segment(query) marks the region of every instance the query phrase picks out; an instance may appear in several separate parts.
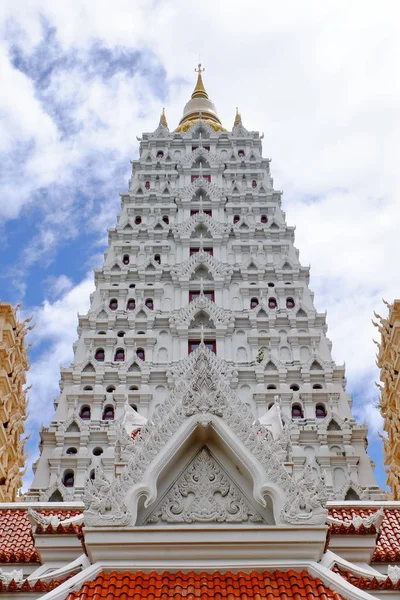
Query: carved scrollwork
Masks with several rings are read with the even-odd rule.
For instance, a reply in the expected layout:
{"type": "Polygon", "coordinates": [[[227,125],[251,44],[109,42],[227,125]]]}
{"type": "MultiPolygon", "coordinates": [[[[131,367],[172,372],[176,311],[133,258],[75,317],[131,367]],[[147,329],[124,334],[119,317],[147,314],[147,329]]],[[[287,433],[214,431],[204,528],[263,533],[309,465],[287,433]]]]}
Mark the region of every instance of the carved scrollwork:
{"type": "Polygon", "coordinates": [[[147,519],[147,523],[156,523],[160,522],[173,523],[217,523],[264,522],[263,518],[250,505],[238,488],[218,464],[207,449],[203,448],[180,477],[161,504],[147,519]]]}

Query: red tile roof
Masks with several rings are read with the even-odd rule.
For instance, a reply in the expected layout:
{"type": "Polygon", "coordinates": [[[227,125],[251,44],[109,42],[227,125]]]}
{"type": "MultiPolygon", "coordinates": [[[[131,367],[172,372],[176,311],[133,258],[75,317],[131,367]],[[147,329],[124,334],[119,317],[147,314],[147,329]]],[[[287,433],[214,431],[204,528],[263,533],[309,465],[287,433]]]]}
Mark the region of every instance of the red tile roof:
{"type": "Polygon", "coordinates": [[[374,577],[368,578],[361,576],[356,575],[350,571],[343,570],[335,566],[332,570],[336,573],[340,575],[347,581],[351,584],[360,589],[365,590],[400,590],[400,581],[394,582],[388,577],[383,580],[379,580],[374,577]]]}
{"type": "MultiPolygon", "coordinates": [[[[380,528],[377,540],[376,548],[372,558],[372,562],[400,562],[400,509],[394,508],[386,508],[384,511],[385,516],[380,528]]],[[[335,518],[343,520],[345,522],[349,522],[354,515],[363,517],[367,517],[376,512],[376,508],[341,507],[339,508],[331,508],[329,514],[335,518]]],[[[330,530],[331,534],[374,533],[376,528],[355,529],[352,527],[344,527],[333,525],[330,530]]]]}
{"type": "MultiPolygon", "coordinates": [[[[31,525],[28,519],[27,513],[27,509],[0,509],[0,563],[27,563],[31,562],[35,563],[39,563],[39,557],[34,544],[31,525]]],[[[67,510],[63,511],[59,509],[46,509],[37,511],[47,515],[57,515],[61,519],[66,519],[82,512],[78,510],[67,510]]]]}
{"type": "Polygon", "coordinates": [[[131,598],[135,600],[152,600],[156,598],[160,600],[194,600],[198,598],[201,600],[220,599],[235,600],[235,599],[258,600],[262,599],[269,600],[279,599],[286,600],[343,600],[342,596],[336,592],[330,590],[318,579],[311,577],[307,571],[297,572],[290,570],[288,572],[276,571],[271,573],[267,572],[237,573],[228,572],[200,573],[191,572],[187,573],[178,572],[174,573],[165,572],[161,574],[155,572],[147,573],[139,572],[135,573],[127,572],[121,573],[114,571],[110,573],[100,573],[94,581],[86,582],[79,592],[73,592],[68,595],[67,600],[97,600],[113,598],[114,600],[131,598]]]}

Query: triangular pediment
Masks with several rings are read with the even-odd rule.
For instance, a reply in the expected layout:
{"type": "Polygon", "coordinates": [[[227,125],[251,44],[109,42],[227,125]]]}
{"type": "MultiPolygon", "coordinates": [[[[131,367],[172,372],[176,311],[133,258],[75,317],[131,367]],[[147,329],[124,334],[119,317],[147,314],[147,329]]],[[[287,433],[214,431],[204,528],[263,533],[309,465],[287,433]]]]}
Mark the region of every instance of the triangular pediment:
{"type": "Polygon", "coordinates": [[[262,516],[251,504],[244,494],[205,445],[189,463],[173,485],[161,499],[154,510],[144,519],[145,524],[220,523],[240,523],[244,522],[261,523],[267,522],[262,516]]]}

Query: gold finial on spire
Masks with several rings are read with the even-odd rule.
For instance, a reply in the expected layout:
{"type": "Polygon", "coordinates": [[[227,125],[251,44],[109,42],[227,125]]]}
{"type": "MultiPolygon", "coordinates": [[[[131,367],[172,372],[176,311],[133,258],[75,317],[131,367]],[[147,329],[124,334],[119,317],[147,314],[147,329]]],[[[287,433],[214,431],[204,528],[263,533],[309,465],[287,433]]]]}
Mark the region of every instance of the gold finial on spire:
{"type": "Polygon", "coordinates": [[[162,111],[162,113],[160,119],[160,125],[168,129],[168,125],[165,112],[165,108],[163,106],[162,111]]]}
{"type": "Polygon", "coordinates": [[[205,71],[205,69],[199,62],[197,69],[194,71],[198,73],[197,83],[191,97],[192,99],[197,98],[203,98],[208,99],[208,95],[205,89],[201,74],[205,71]]]}
{"type": "Polygon", "coordinates": [[[236,107],[236,113],[234,123],[234,127],[235,127],[242,123],[241,115],[239,111],[238,107],[236,107]]]}

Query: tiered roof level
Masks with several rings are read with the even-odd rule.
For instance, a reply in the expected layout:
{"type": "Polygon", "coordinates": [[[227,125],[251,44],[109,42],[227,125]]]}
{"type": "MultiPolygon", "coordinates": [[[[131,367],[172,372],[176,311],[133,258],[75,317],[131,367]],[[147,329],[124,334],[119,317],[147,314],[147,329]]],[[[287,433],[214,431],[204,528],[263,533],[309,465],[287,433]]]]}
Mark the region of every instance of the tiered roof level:
{"type": "Polygon", "coordinates": [[[92,478],[99,463],[110,480],[124,464],[123,454],[116,449],[118,423],[129,418],[135,432],[151,422],[152,416],[170,395],[176,371],[203,344],[216,355],[216,361],[231,368],[230,387],[258,420],[269,425],[277,436],[284,429],[289,437],[284,461],[287,470],[299,479],[307,462],[312,462],[314,475],[323,479],[331,500],[381,498],[373,473],[373,465],[366,453],[366,426],[356,423],[351,411],[351,399],[345,390],[345,368],[333,362],[324,313],[317,313],[309,286],[309,268],[300,264],[298,251],[294,246],[294,227],[288,226],[281,202],[281,192],[274,189],[269,160],[262,156],[262,134],[246,130],[238,111],[231,131],[225,130],[204,87],[200,66],[197,84],[176,130],[170,132],[164,111],[156,131],[141,136],[138,160],[133,161],[128,191],[121,196],[121,209],[116,226],[109,230],[109,243],[103,267],[95,271],[96,287],[88,314],[80,315],[72,365],[61,370],[61,389],[52,423],[41,431],[41,454],[29,496],[31,500],[70,500],[82,498],[87,479],[92,478]]]}

